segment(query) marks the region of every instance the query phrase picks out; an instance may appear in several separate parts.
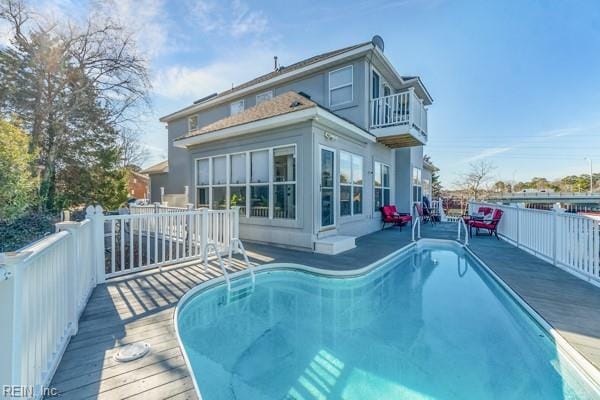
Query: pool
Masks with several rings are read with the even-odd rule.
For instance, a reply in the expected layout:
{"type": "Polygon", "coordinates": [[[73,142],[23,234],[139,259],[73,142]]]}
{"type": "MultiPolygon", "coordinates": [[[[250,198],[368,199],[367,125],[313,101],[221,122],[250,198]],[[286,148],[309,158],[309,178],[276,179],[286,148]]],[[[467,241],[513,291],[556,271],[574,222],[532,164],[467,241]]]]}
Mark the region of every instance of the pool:
{"type": "MultiPolygon", "coordinates": [[[[430,242],[423,245],[414,246],[381,263],[363,275],[343,278],[323,276],[280,265],[257,273],[254,290],[235,290],[229,298],[224,284],[213,285],[184,298],[178,308],[176,319],[178,333],[196,384],[204,400],[223,399],[511,399],[599,399],[597,390],[575,368],[544,329],[533,320],[464,249],[457,245],[430,242]]],[[[239,287],[248,282],[236,282],[239,287]]]]}

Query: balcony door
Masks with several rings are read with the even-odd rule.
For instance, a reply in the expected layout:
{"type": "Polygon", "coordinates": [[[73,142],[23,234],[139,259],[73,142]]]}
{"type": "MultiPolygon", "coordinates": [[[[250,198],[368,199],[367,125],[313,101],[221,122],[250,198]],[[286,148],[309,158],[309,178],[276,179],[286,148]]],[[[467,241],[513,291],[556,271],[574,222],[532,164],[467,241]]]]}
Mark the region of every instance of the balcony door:
{"type": "Polygon", "coordinates": [[[322,146],[320,148],[320,197],[319,201],[320,207],[320,230],[326,229],[335,226],[335,150],[322,146]]]}

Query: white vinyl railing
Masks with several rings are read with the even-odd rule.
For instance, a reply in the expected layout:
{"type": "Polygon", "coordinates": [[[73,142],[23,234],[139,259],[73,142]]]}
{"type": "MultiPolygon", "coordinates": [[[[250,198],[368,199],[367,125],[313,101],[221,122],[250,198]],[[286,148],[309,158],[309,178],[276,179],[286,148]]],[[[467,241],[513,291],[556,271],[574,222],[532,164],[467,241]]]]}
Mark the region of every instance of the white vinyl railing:
{"type": "Polygon", "coordinates": [[[504,213],[498,227],[498,232],[500,236],[515,245],[547,261],[595,284],[600,286],[600,221],[576,214],[567,213],[560,209],[551,211],[531,209],[515,206],[508,206],[489,203],[470,202],[469,207],[470,213],[476,212],[479,207],[489,207],[501,209],[504,213]]]}
{"type": "Polygon", "coordinates": [[[58,232],[30,245],[18,252],[0,254],[0,263],[7,279],[0,283],[0,313],[3,317],[3,327],[0,331],[0,347],[3,365],[0,369],[0,379],[3,385],[11,384],[25,388],[24,398],[40,398],[51,393],[42,391],[48,386],[71,336],[77,332],[79,318],[96,283],[93,255],[93,231],[91,221],[86,220],[80,223],[70,222],[57,224],[58,232]]]}
{"type": "Polygon", "coordinates": [[[239,209],[221,210],[161,210],[157,213],[146,213],[146,209],[140,213],[123,215],[104,215],[101,207],[89,206],[84,222],[65,222],[57,224],[57,232],[17,252],[0,254],[0,313],[2,320],[0,327],[0,384],[21,386],[27,390],[23,398],[40,398],[54,393],[43,391],[49,384],[71,336],[77,332],[79,318],[94,287],[108,278],[174,263],[203,260],[203,251],[208,244],[220,254],[229,254],[232,242],[236,243],[235,250],[239,250],[239,209]]]}
{"type": "Polygon", "coordinates": [[[371,128],[380,128],[398,125],[405,125],[418,129],[422,134],[427,135],[427,111],[422,101],[412,90],[404,92],[381,97],[371,100],[371,128]]]}

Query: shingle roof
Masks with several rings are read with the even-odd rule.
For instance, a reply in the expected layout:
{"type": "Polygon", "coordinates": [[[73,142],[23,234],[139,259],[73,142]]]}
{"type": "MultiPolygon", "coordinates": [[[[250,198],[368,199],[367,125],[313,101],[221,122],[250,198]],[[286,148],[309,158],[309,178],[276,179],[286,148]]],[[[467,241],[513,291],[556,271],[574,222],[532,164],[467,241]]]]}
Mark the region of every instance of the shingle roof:
{"type": "Polygon", "coordinates": [[[245,110],[237,114],[222,119],[198,129],[176,139],[181,139],[200,135],[232,127],[269,118],[294,112],[318,106],[317,104],[309,99],[293,91],[289,91],[245,110]]]}
{"type": "Polygon", "coordinates": [[[304,67],[336,56],[353,50],[372,43],[371,40],[354,45],[317,55],[286,66],[281,67],[276,70],[263,75],[215,95],[206,96],[206,97],[199,100],[181,110],[163,117],[160,120],[167,119],[172,115],[189,109],[210,100],[211,101],[249,87],[259,83],[264,82],[276,77],[304,67]]]}
{"type": "Polygon", "coordinates": [[[164,160],[145,169],[140,172],[143,174],[148,174],[163,173],[168,172],[168,160],[164,160]]]}
{"type": "Polygon", "coordinates": [[[283,66],[274,71],[271,72],[239,85],[218,94],[215,98],[220,97],[261,82],[266,81],[277,76],[318,62],[338,55],[361,47],[372,42],[369,41],[332,51],[324,53],[308,58],[287,66],[283,66]]]}

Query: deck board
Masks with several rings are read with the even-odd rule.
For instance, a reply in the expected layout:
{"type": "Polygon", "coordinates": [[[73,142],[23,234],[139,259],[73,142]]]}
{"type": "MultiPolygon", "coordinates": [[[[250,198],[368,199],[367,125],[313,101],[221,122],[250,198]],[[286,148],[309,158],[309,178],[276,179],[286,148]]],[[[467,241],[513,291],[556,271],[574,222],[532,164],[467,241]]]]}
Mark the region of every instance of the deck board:
{"type": "MultiPolygon", "coordinates": [[[[100,398],[105,399],[140,398],[147,399],[196,399],[192,381],[186,367],[176,338],[173,322],[174,308],[181,297],[195,285],[222,275],[218,267],[213,261],[206,272],[201,265],[176,266],[113,279],[95,288],[80,320],[78,334],[72,338],[52,382],[64,399],[100,398]],[[112,358],[120,346],[142,340],[148,342],[153,349],[147,357],[123,365],[112,358]]],[[[561,270],[505,242],[484,236],[472,238],[470,248],[568,341],[596,366],[600,368],[600,289],[561,270]]],[[[253,264],[279,263],[299,263],[318,268],[334,270],[352,270],[366,266],[410,243],[410,229],[405,227],[402,231],[395,228],[358,238],[356,248],[336,256],[331,256],[253,243],[244,243],[253,264]]],[[[456,225],[423,226],[423,237],[456,239],[456,225]]],[[[241,270],[244,266],[238,261],[234,267],[241,270]]]]}

